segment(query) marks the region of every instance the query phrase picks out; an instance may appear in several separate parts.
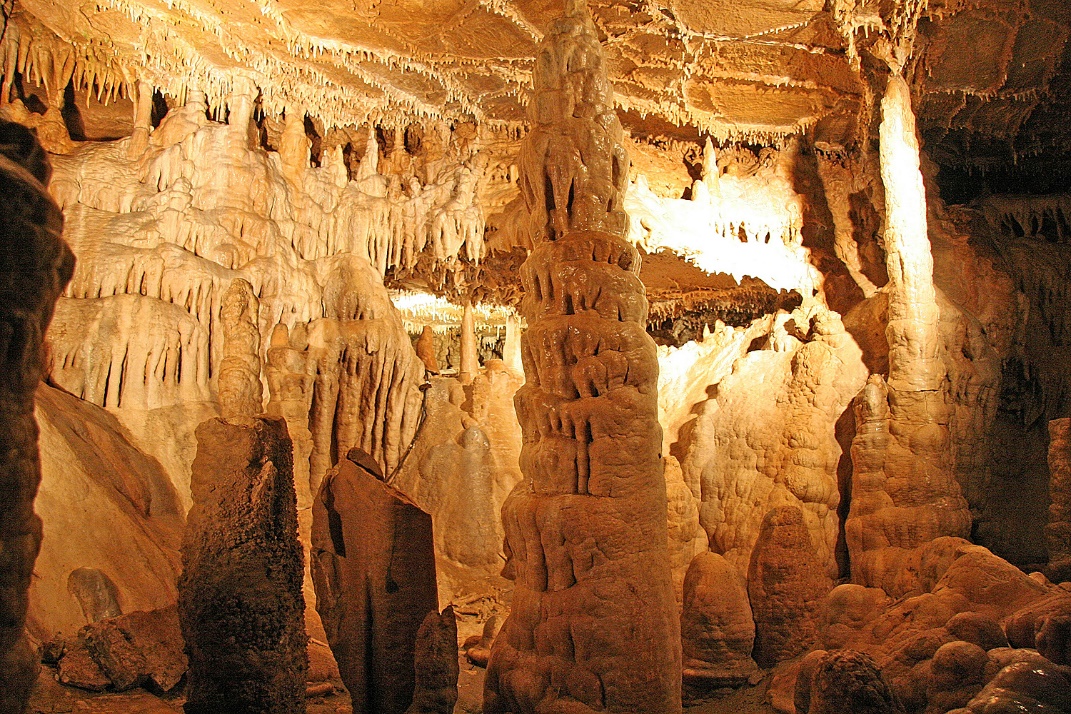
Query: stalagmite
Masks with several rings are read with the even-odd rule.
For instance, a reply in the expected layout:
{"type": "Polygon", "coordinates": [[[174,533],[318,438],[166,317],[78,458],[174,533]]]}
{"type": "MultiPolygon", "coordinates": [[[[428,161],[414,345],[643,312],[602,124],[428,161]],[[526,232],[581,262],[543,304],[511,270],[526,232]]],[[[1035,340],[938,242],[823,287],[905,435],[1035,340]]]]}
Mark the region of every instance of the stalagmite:
{"type": "Polygon", "coordinates": [[[63,221],[61,213],[44,188],[51,173],[44,153],[28,129],[0,120],[0,190],[6,203],[0,223],[0,434],[0,590],[0,711],[22,713],[38,671],[37,655],[24,634],[27,597],[41,541],[42,525],[32,505],[41,479],[38,451],[38,430],[34,415],[34,395],[44,371],[43,338],[52,316],[54,304],[71,277],[75,258],[60,237],[63,221]]]}
{"type": "Polygon", "coordinates": [[[518,375],[523,374],[523,367],[521,347],[521,327],[519,317],[513,314],[508,314],[506,322],[506,329],[502,355],[503,361],[508,370],[518,375]]]}
{"type": "Polygon", "coordinates": [[[1049,562],[1046,572],[1050,580],[1057,583],[1071,581],[1071,419],[1065,418],[1049,422],[1050,443],[1048,460],[1051,472],[1049,518],[1045,531],[1049,555],[1049,562]]]}
{"type": "Polygon", "coordinates": [[[681,650],[679,624],[669,565],[665,486],[660,455],[661,431],[657,419],[657,361],[655,345],[644,329],[647,307],[636,250],[626,242],[627,218],[621,206],[629,170],[596,31],[583,2],[568,2],[565,16],[552,23],[535,62],[533,98],[529,106],[532,130],[521,147],[522,193],[531,215],[535,247],[521,270],[525,293],[522,310],[529,326],[521,341],[527,382],[515,398],[524,439],[520,463],[525,477],[503,506],[507,556],[505,572],[516,580],[511,612],[493,646],[485,687],[485,712],[679,712],[681,708],[681,650]]]}
{"type": "Polygon", "coordinates": [[[471,303],[466,301],[461,326],[459,379],[462,385],[470,385],[479,369],[478,352],[476,341],[474,316],[471,303]]]}
{"type": "Polygon", "coordinates": [[[257,418],[230,422],[218,418],[204,422],[197,430],[198,449],[192,479],[194,505],[189,514],[183,542],[183,573],[179,580],[179,613],[189,661],[186,713],[255,712],[286,714],[305,711],[306,636],[304,618],[302,550],[297,537],[296,501],[292,473],[292,448],[283,419],[257,418]]]}
{"type": "Polygon", "coordinates": [[[452,605],[448,607],[441,613],[433,611],[428,613],[418,631],[414,650],[415,684],[413,700],[405,714],[452,714],[458,699],[457,689],[459,670],[457,639],[457,625],[452,605]]]}
{"type": "Polygon", "coordinates": [[[259,334],[256,326],[257,302],[250,285],[241,279],[234,281],[224,297],[222,315],[225,355],[219,378],[219,394],[224,417],[206,421],[196,429],[197,455],[193,463],[191,485],[193,502],[182,544],[183,572],[179,580],[179,614],[189,662],[186,714],[216,714],[223,711],[278,713],[305,712],[305,676],[308,666],[302,590],[303,556],[298,537],[297,499],[294,484],[293,448],[284,419],[257,416],[261,409],[259,334]]]}
{"type": "Polygon", "coordinates": [[[260,348],[260,334],[258,326],[259,302],[247,280],[239,278],[234,280],[223,296],[221,319],[224,340],[223,357],[220,367],[218,392],[222,418],[228,420],[251,418],[262,412],[262,396],[260,348]]]}
{"type": "Polygon", "coordinates": [[[127,159],[134,160],[142,155],[148,146],[150,133],[152,129],[151,119],[154,88],[150,82],[140,79],[135,85],[135,101],[133,122],[134,126],[127,147],[127,159]]]}
{"type": "Polygon", "coordinates": [[[313,506],[312,571],[317,597],[317,607],[355,712],[375,712],[379,714],[403,714],[414,701],[414,650],[420,628],[429,612],[438,612],[436,577],[431,518],[399,492],[383,482],[379,465],[360,449],[354,449],[325,477],[313,506]]]}
{"type": "Polygon", "coordinates": [[[415,344],[417,355],[423,363],[428,374],[438,374],[439,370],[436,353],[434,332],[430,325],[425,325],[422,330],[420,335],[415,344]]]}
{"type": "Polygon", "coordinates": [[[919,149],[908,86],[902,78],[893,75],[881,104],[880,155],[887,210],[885,238],[889,287],[887,339],[889,346],[889,376],[887,384],[875,374],[857,400],[857,435],[852,448],[854,468],[851,508],[845,528],[854,583],[882,587],[894,597],[904,593],[895,580],[909,552],[941,536],[968,536],[972,519],[953,472],[949,427],[948,370],[942,358],[938,308],[933,281],[933,263],[927,231],[926,200],[919,164],[919,149]]]}

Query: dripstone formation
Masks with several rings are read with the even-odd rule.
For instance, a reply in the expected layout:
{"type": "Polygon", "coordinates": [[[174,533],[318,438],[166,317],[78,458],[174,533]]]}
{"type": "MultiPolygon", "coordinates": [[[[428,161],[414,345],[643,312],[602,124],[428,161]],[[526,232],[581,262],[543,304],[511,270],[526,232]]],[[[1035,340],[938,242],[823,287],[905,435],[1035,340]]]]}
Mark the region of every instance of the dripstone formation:
{"type": "Polygon", "coordinates": [[[942,536],[968,537],[972,518],[955,477],[951,448],[948,369],[942,355],[939,314],[933,276],[933,259],[927,231],[927,207],[920,166],[919,147],[908,85],[900,76],[892,76],[881,104],[880,159],[887,215],[885,232],[886,264],[889,276],[887,337],[889,373],[888,382],[873,374],[856,403],[857,434],[851,450],[854,467],[851,506],[845,529],[853,582],[882,588],[895,597],[903,594],[904,564],[912,551],[942,536]]]}
{"type": "Polygon", "coordinates": [[[1049,421],[1050,441],[1048,459],[1051,474],[1050,481],[1050,492],[1052,501],[1049,507],[1049,521],[1045,528],[1046,539],[1050,558],[1047,573],[1051,581],[1059,583],[1071,580],[1071,419],[1065,418],[1049,421]]]}
{"type": "Polygon", "coordinates": [[[492,650],[485,687],[485,712],[680,712],[681,650],[677,610],[669,566],[665,484],[660,456],[661,429],[657,419],[657,361],[655,345],[644,329],[648,308],[636,250],[624,238],[628,221],[622,207],[629,167],[596,33],[584,3],[571,2],[545,36],[536,61],[530,116],[532,128],[521,149],[522,195],[531,214],[529,226],[534,248],[521,270],[525,294],[521,309],[530,327],[521,339],[526,383],[514,399],[524,439],[520,461],[525,478],[503,506],[507,562],[504,573],[516,581],[511,612],[492,650]]]}
{"type": "Polygon", "coordinates": [[[207,420],[196,429],[198,447],[191,478],[193,501],[182,546],[183,572],[179,582],[179,614],[189,662],[186,714],[217,714],[221,712],[288,713],[305,711],[305,682],[308,665],[302,589],[303,557],[299,541],[293,469],[293,448],[284,419],[253,416],[260,410],[259,335],[255,332],[256,300],[248,283],[239,282],[228,290],[223,303],[225,369],[221,370],[219,390],[225,418],[207,420]]]}
{"type": "Polygon", "coordinates": [[[64,219],[45,188],[51,172],[46,157],[31,132],[20,126],[0,120],[0,190],[5,200],[0,222],[0,445],[0,577],[0,712],[22,712],[38,670],[36,656],[24,635],[28,592],[41,541],[42,527],[33,505],[41,477],[38,450],[38,428],[34,416],[34,394],[42,376],[45,361],[42,344],[56,301],[73,274],[74,256],[60,237],[64,219]]]}
{"type": "MultiPolygon", "coordinates": [[[[312,571],[319,613],[355,712],[375,712],[379,714],[402,714],[413,704],[415,683],[414,649],[426,615],[438,611],[434,548],[431,517],[382,480],[380,468],[368,454],[355,448],[324,478],[313,506],[312,571]]],[[[424,692],[414,711],[425,711],[423,699],[435,700],[434,692],[424,692]]],[[[427,627],[421,641],[428,645],[427,627]]],[[[456,635],[452,658],[456,663],[456,635]]]]}

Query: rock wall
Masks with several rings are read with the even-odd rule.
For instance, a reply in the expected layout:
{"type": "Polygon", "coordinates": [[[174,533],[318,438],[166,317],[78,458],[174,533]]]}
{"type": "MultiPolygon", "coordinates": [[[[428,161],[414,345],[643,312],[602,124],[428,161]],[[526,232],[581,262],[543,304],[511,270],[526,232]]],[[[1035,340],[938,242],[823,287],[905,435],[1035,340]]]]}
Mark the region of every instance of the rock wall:
{"type": "Polygon", "coordinates": [[[485,711],[615,711],[678,712],[681,708],[681,648],[667,548],[666,492],[660,456],[661,430],[657,421],[657,362],[655,346],[644,330],[647,309],[636,250],[624,239],[628,221],[622,207],[628,164],[597,37],[585,4],[572,2],[544,39],[536,64],[531,119],[534,127],[521,148],[522,188],[536,245],[521,271],[525,294],[521,310],[529,326],[521,341],[526,380],[515,400],[524,438],[520,464],[525,477],[503,507],[507,554],[506,571],[516,580],[511,613],[493,646],[485,686],[485,711]]]}
{"type": "Polygon", "coordinates": [[[34,136],[24,128],[0,120],[0,181],[6,205],[0,228],[0,336],[0,441],[4,445],[0,468],[0,550],[4,555],[0,569],[0,711],[22,712],[38,670],[37,659],[25,635],[27,595],[41,543],[42,523],[34,509],[34,500],[42,477],[38,450],[38,427],[34,417],[34,395],[47,364],[42,342],[52,316],[55,302],[71,276],[74,266],[72,253],[61,239],[62,216],[45,189],[51,169],[34,136]]]}

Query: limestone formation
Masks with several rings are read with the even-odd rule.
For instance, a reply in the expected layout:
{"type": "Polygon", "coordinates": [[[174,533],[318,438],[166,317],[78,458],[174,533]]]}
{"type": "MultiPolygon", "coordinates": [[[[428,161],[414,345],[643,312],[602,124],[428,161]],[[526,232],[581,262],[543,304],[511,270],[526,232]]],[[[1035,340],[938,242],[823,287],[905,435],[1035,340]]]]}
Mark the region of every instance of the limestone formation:
{"type": "Polygon", "coordinates": [[[919,150],[909,88],[901,77],[891,77],[881,105],[882,119],[880,130],[881,172],[885,190],[886,221],[885,236],[889,282],[888,326],[889,374],[887,382],[873,374],[856,405],[857,435],[852,449],[854,467],[851,510],[845,527],[854,583],[882,587],[894,597],[903,594],[888,583],[888,575],[900,571],[907,553],[941,536],[967,537],[972,520],[954,473],[950,445],[947,368],[942,360],[938,307],[933,282],[933,263],[927,232],[925,195],[919,165],[919,150]]]}
{"type": "Polygon", "coordinates": [[[1060,582],[1071,580],[1071,418],[1049,421],[1050,442],[1049,446],[1050,488],[1051,504],[1049,508],[1049,517],[1045,532],[1049,555],[1049,562],[1046,572],[1051,581],[1060,582]]]}
{"type": "Polygon", "coordinates": [[[296,325],[292,331],[280,322],[273,330],[264,367],[265,376],[270,394],[266,410],[267,415],[285,418],[294,451],[294,480],[299,510],[311,508],[312,502],[310,466],[309,458],[313,450],[312,433],[309,428],[309,414],[312,402],[314,377],[312,373],[314,366],[309,359],[306,328],[303,324],[296,325]]]}
{"type": "Polygon", "coordinates": [[[755,624],[754,659],[760,666],[769,667],[803,653],[818,641],[818,613],[821,602],[833,585],[817,560],[799,508],[786,506],[770,510],[763,519],[762,528],[752,554],[748,574],[748,591],[755,624]]]}
{"type": "Polygon", "coordinates": [[[875,662],[866,654],[850,650],[828,652],[819,650],[809,654],[803,661],[795,690],[795,711],[799,714],[836,714],[840,712],[849,712],[861,714],[901,714],[904,710],[883,678],[875,662]]]}
{"type": "Polygon", "coordinates": [[[696,556],[689,567],[684,583],[684,594],[681,628],[685,683],[698,686],[705,683],[708,687],[739,686],[757,673],[757,667],[751,655],[755,640],[755,626],[748,598],[746,582],[734,567],[720,555],[705,551],[696,556]]]}
{"type": "Polygon", "coordinates": [[[459,671],[457,640],[457,627],[453,608],[448,606],[442,613],[429,612],[418,630],[414,649],[415,681],[413,700],[405,714],[452,714],[458,698],[457,688],[459,671]]]}
{"type": "Polygon", "coordinates": [[[185,711],[189,714],[220,712],[301,712],[305,710],[306,637],[302,591],[302,551],[297,535],[296,497],[293,484],[292,447],[284,420],[257,416],[234,423],[219,419],[208,420],[197,429],[198,451],[193,467],[193,503],[183,541],[183,571],[179,583],[178,607],[189,660],[188,689],[185,711]]]}
{"type": "Polygon", "coordinates": [[[597,37],[585,4],[572,2],[544,39],[536,63],[530,118],[533,127],[521,151],[522,189],[536,246],[521,270],[526,293],[521,308],[529,327],[521,339],[526,381],[515,399],[524,437],[520,463],[525,477],[504,505],[508,573],[516,580],[511,612],[493,646],[485,687],[485,712],[681,711],[680,639],[667,547],[666,493],[660,457],[661,431],[657,421],[657,360],[654,345],[643,329],[647,308],[636,251],[623,239],[628,223],[622,207],[628,164],[597,37]]]}
{"type": "MultiPolygon", "coordinates": [[[[438,612],[435,564],[431,518],[403,495],[383,482],[378,464],[358,449],[354,449],[324,478],[313,507],[312,568],[319,613],[355,711],[403,714],[414,702],[414,650],[420,628],[429,612],[438,612]]],[[[433,685],[423,681],[418,711],[443,695],[437,676],[433,685]]],[[[426,628],[422,642],[428,643],[429,632],[426,628]]],[[[452,656],[456,663],[456,638],[452,656]]]]}
{"type": "Polygon", "coordinates": [[[224,344],[219,374],[218,391],[222,417],[226,420],[251,418],[263,412],[262,398],[259,317],[259,302],[249,282],[239,278],[233,281],[222,297],[221,320],[224,344]]]}
{"type": "Polygon", "coordinates": [[[0,120],[0,182],[6,205],[0,225],[0,337],[0,441],[4,444],[0,465],[0,594],[0,711],[22,712],[38,669],[36,659],[24,631],[30,583],[41,542],[42,524],[34,509],[34,500],[41,478],[37,423],[34,418],[34,395],[45,368],[43,338],[53,314],[54,304],[71,277],[75,259],[60,236],[64,219],[45,189],[51,171],[46,158],[32,134],[22,127],[0,120]]]}
{"type": "Polygon", "coordinates": [[[434,332],[430,326],[425,325],[418,339],[415,344],[415,348],[418,356],[423,363],[428,373],[433,374],[438,374],[439,370],[436,354],[434,332]]]}

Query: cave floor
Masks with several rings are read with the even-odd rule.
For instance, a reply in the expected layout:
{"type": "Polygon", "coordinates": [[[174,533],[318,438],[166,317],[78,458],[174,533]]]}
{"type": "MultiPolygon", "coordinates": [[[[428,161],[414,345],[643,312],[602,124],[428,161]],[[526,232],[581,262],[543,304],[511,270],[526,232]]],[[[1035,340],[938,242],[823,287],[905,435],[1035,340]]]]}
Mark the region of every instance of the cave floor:
{"type": "MultiPolygon", "coordinates": [[[[95,714],[170,714],[183,711],[184,697],[161,698],[141,688],[122,693],[95,693],[61,685],[56,680],[56,669],[43,667],[32,695],[28,712],[34,714],[90,713],[95,714]]],[[[732,691],[698,705],[684,708],[688,714],[771,714],[775,711],[765,702],[766,692],[765,682],[758,686],[732,691]]],[[[467,663],[462,654],[459,681],[459,700],[454,714],[477,714],[481,709],[484,670],[467,663]]],[[[307,714],[353,714],[349,699],[340,680],[331,680],[335,690],[329,695],[309,696],[307,714]]]]}

